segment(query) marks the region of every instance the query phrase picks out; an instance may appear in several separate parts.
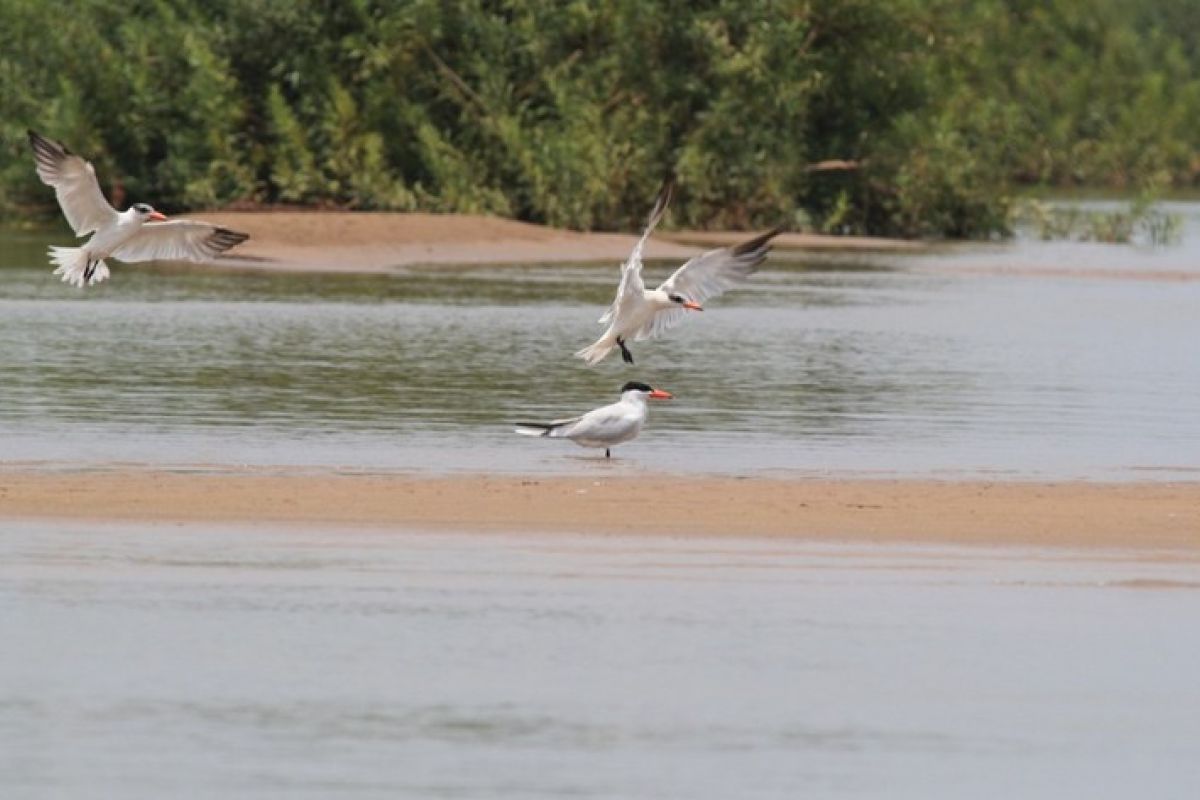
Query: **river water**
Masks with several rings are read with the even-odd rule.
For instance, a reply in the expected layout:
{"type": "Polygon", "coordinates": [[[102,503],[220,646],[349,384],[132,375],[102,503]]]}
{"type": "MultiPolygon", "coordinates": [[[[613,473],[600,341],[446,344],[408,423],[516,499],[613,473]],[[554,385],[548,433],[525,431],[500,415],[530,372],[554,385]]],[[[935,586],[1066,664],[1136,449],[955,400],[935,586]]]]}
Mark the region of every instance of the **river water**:
{"type": "MultiPolygon", "coordinates": [[[[0,527],[0,798],[352,797],[357,798],[1192,798],[1200,795],[1199,563],[1185,556],[844,546],[772,541],[429,533],[356,528],[6,521],[0,527]]],[[[120,461],[198,470],[245,464],[410,472],[795,474],[1159,480],[1200,475],[1198,218],[1190,205],[1183,245],[1163,250],[1031,242],[934,248],[917,254],[784,258],[663,341],[634,346],[639,364],[584,369],[569,353],[590,341],[615,283],[616,265],[409,269],[379,276],[293,275],[117,265],[112,282],[80,293],[56,282],[43,259],[48,233],[0,234],[0,467],[87,470],[120,461]],[[679,399],[654,407],[647,431],[611,464],[567,445],[512,436],[509,420],[574,413],[610,399],[629,378],[664,386],[679,399]]]]}
{"type": "Polygon", "coordinates": [[[351,797],[356,798],[982,798],[1195,798],[1200,792],[1200,687],[1195,674],[1200,641],[1200,563],[1113,554],[822,546],[806,543],[604,537],[421,534],[390,531],[6,522],[0,545],[0,797],[33,798],[351,797]]]}
{"type": "MultiPolygon", "coordinates": [[[[1182,245],[1164,248],[1017,242],[937,248],[915,255],[810,256],[772,261],[749,285],[718,300],[661,341],[635,344],[636,368],[613,358],[591,370],[570,355],[600,333],[596,320],[615,290],[617,265],[403,269],[387,275],[288,275],[117,265],[111,282],[79,292],[56,281],[44,259],[44,247],[63,233],[0,234],[0,460],[51,466],[124,462],[191,467],[251,464],[442,472],[579,473],[601,468],[593,451],[511,435],[510,420],[567,417],[614,399],[625,380],[641,380],[675,392],[677,401],[655,406],[642,438],[618,450],[618,471],[1018,477],[1112,479],[1193,477],[1200,473],[1200,359],[1200,240],[1200,205],[1177,205],[1186,220],[1182,245]]],[[[649,278],[667,274],[667,265],[650,265],[649,278]]]]}

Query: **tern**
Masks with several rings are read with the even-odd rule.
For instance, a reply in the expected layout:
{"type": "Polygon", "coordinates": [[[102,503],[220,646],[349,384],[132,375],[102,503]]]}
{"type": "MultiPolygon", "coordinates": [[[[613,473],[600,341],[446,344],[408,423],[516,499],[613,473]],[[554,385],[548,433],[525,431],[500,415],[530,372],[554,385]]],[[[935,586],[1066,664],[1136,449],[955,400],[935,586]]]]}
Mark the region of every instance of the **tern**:
{"type": "Polygon", "coordinates": [[[106,200],[100,188],[92,164],[69,150],[62,144],[29,130],[27,134],[35,158],[37,173],[42,182],[54,188],[59,205],[77,237],[92,236],[82,247],[50,247],[49,254],[64,282],[79,287],[104,281],[111,274],[103,259],[111,256],[125,262],[156,260],[210,261],[219,254],[248,239],[248,235],[198,221],[171,220],[146,203],[136,203],[124,212],[117,212],[106,200]]]}
{"type": "Polygon", "coordinates": [[[618,402],[592,410],[580,416],[546,423],[538,422],[517,422],[514,429],[516,433],[529,436],[568,439],[583,447],[605,448],[605,458],[611,457],[611,447],[637,438],[646,419],[648,399],[672,399],[673,395],[640,382],[628,382],[622,387],[621,398],[618,402]]]}
{"type": "Polygon", "coordinates": [[[660,191],[642,236],[622,267],[621,278],[614,301],[598,322],[609,326],[595,343],[575,353],[590,366],[598,363],[619,346],[624,361],[633,365],[634,359],[626,343],[631,339],[638,341],[657,337],[680,322],[688,311],[703,311],[702,303],[725,292],[757,270],[770,248],[770,241],[784,230],[778,227],[738,245],[708,251],[690,259],[654,290],[646,290],[642,276],[642,253],[651,233],[663,216],[674,192],[670,181],[660,191]]]}

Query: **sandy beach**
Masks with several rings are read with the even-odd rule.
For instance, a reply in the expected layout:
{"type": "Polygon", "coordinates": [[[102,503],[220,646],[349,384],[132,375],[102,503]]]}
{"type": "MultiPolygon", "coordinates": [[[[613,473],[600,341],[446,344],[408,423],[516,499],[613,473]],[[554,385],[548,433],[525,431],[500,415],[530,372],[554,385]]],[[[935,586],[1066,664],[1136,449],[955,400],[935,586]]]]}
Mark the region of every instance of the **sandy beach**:
{"type": "MultiPolygon", "coordinates": [[[[252,238],[206,267],[274,272],[380,274],[410,267],[433,266],[445,267],[520,264],[619,264],[626,259],[639,238],[631,233],[579,232],[484,215],[375,212],[303,211],[262,210],[205,212],[187,215],[248,234],[252,238]]],[[[1175,268],[1099,268],[1086,264],[1029,267],[1001,261],[965,266],[952,260],[920,264],[922,270],[946,274],[1007,275],[1036,279],[1055,278],[1189,283],[1200,280],[1200,272],[1175,268]]],[[[851,256],[858,254],[928,254],[937,248],[957,245],[880,237],[826,235],[806,232],[786,232],[773,239],[772,260],[797,260],[816,254],[851,256]]],[[[732,245],[754,236],[752,231],[656,231],[645,249],[646,260],[684,260],[712,248],[732,245]]]]}
{"type": "MultiPolygon", "coordinates": [[[[523,263],[622,262],[637,241],[636,235],[569,231],[495,217],[457,214],[265,211],[261,212],[214,212],[188,215],[249,234],[251,239],[219,262],[229,266],[296,271],[350,272],[384,272],[403,266],[523,263]]],[[[843,237],[787,232],[775,239],[778,250],[900,251],[920,248],[918,243],[881,238],[843,237]]],[[[657,234],[649,243],[645,255],[651,259],[684,259],[709,248],[734,243],[753,236],[750,232],[682,232],[657,234]]]]}
{"type": "Polygon", "coordinates": [[[107,469],[67,471],[10,468],[0,474],[0,519],[39,518],[110,520],[326,523],[481,531],[775,537],[847,542],[897,542],[1200,552],[1200,483],[1162,483],[1018,482],[690,477],[651,474],[644,477],[573,477],[417,476],[289,470],[235,470],[189,471],[117,467],[107,469]]]}

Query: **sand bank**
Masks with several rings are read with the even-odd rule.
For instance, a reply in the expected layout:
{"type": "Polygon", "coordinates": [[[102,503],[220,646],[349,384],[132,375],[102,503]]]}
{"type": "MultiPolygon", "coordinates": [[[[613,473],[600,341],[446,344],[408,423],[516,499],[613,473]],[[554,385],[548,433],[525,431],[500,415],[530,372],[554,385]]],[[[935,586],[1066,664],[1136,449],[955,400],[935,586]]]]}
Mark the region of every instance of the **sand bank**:
{"type": "MultiPolygon", "coordinates": [[[[446,214],[339,212],[217,212],[188,215],[250,234],[251,239],[220,262],[230,266],[305,271],[385,272],[399,267],[433,264],[488,264],[515,263],[622,262],[638,240],[634,235],[606,233],[581,233],[487,216],[446,214]]],[[[675,232],[651,239],[646,250],[647,259],[685,259],[708,248],[750,239],[753,233],[675,232]]],[[[919,246],[905,241],[786,233],[776,239],[778,249],[905,249],[919,246]]]]}
{"type": "Polygon", "coordinates": [[[102,520],[268,522],[365,524],[427,529],[785,537],[833,541],[1006,545],[1200,552],[1200,483],[1092,483],[960,482],[647,476],[643,477],[532,477],[367,475],[288,470],[184,472],[142,468],[116,468],[70,472],[11,468],[0,471],[0,518],[61,518],[102,520]]]}

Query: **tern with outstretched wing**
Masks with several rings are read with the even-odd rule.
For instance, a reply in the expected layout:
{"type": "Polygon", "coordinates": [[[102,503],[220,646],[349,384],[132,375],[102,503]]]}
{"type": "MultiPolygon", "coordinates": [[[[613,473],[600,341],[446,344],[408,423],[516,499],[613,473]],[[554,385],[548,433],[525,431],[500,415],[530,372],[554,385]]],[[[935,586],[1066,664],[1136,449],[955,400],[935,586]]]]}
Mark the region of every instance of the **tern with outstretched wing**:
{"type": "Polygon", "coordinates": [[[42,182],[54,188],[58,202],[68,222],[78,237],[91,236],[82,247],[50,247],[49,255],[63,281],[79,288],[105,280],[111,274],[103,259],[111,257],[127,262],[156,260],[211,261],[221,253],[248,239],[248,235],[199,221],[170,220],[146,203],[136,203],[124,212],[117,212],[104,198],[91,163],[70,151],[62,144],[30,130],[27,135],[34,154],[37,172],[42,182]]]}
{"type": "Polygon", "coordinates": [[[768,253],[771,240],[783,231],[777,228],[740,244],[708,251],[692,258],[655,289],[646,290],[642,276],[642,253],[652,232],[664,215],[672,195],[672,184],[668,181],[659,193],[642,236],[622,267],[621,278],[614,301],[599,321],[609,327],[595,343],[575,353],[590,366],[599,363],[614,349],[619,348],[625,363],[635,363],[626,342],[655,338],[679,323],[688,311],[703,311],[703,303],[722,294],[755,272],[768,253]]]}

